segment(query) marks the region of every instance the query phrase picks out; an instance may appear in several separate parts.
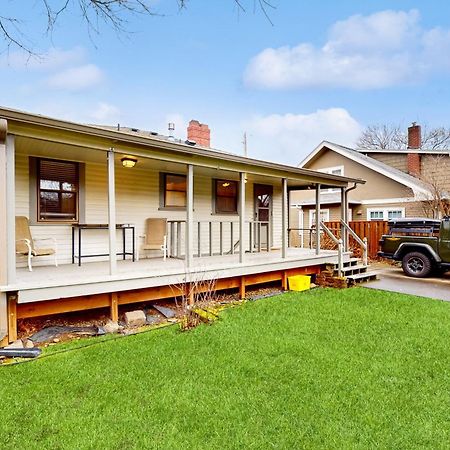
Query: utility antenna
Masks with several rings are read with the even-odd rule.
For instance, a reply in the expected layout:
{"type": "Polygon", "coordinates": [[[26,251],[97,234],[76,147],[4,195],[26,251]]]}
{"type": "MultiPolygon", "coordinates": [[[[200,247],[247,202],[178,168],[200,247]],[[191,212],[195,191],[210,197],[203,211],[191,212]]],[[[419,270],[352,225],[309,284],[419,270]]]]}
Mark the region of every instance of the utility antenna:
{"type": "Polygon", "coordinates": [[[243,145],[244,155],[246,157],[248,156],[247,143],[247,134],[248,133],[244,132],[243,137],[243,142],[242,140],[243,145]]]}

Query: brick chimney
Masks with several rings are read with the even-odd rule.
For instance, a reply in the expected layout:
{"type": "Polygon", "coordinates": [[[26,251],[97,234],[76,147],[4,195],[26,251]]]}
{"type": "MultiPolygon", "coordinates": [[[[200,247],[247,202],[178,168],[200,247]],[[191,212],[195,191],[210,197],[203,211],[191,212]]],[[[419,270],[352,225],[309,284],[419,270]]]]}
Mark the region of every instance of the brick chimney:
{"type": "Polygon", "coordinates": [[[198,145],[206,147],[210,147],[210,130],[208,124],[203,124],[196,120],[190,120],[187,130],[187,136],[188,140],[195,141],[198,145]]]}
{"type": "MultiPolygon", "coordinates": [[[[408,129],[408,149],[415,150],[420,150],[421,146],[421,127],[414,122],[408,129]]],[[[421,158],[420,153],[407,153],[407,169],[409,174],[415,176],[419,176],[421,171],[421,158]]]]}

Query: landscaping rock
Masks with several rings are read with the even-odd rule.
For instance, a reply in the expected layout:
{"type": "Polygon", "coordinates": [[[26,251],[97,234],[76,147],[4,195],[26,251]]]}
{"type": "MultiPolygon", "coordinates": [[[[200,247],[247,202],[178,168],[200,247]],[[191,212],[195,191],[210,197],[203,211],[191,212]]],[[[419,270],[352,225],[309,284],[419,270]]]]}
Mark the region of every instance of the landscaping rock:
{"type": "Polygon", "coordinates": [[[118,333],[120,331],[120,327],[117,321],[108,320],[108,322],[103,326],[103,330],[108,334],[118,333]]]}
{"type": "Polygon", "coordinates": [[[316,276],[316,285],[323,287],[343,288],[347,288],[348,286],[347,280],[343,277],[335,277],[332,271],[324,271],[316,276]]]}
{"type": "Polygon", "coordinates": [[[34,347],[34,343],[29,339],[27,339],[22,343],[24,344],[24,348],[29,349],[34,347]]]}
{"type": "Polygon", "coordinates": [[[136,310],[134,311],[126,312],[125,315],[125,322],[128,327],[136,328],[145,325],[146,321],[146,316],[143,310],[136,310]]]}
{"type": "Polygon", "coordinates": [[[176,312],[170,308],[161,306],[159,305],[152,305],[154,309],[155,309],[163,315],[164,317],[169,318],[173,318],[176,316],[176,312]]]}
{"type": "Polygon", "coordinates": [[[160,320],[161,319],[157,316],[149,314],[147,314],[146,317],[146,323],[150,325],[152,325],[157,324],[160,320]]]}
{"type": "Polygon", "coordinates": [[[30,340],[36,343],[42,343],[51,341],[61,335],[66,334],[77,334],[81,335],[94,336],[104,334],[98,327],[94,326],[85,327],[83,326],[50,326],[42,329],[30,337],[30,340]]]}
{"type": "Polygon", "coordinates": [[[22,340],[19,339],[10,344],[3,348],[8,349],[23,349],[24,347],[22,340]]]}

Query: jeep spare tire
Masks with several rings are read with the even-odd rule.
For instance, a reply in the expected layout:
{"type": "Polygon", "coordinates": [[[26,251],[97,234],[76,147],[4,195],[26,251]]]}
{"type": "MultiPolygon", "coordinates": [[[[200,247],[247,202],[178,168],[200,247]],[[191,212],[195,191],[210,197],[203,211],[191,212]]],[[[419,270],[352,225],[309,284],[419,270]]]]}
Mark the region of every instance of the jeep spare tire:
{"type": "Polygon", "coordinates": [[[421,278],[426,277],[431,273],[432,269],[432,262],[428,256],[420,252],[410,252],[405,255],[402,260],[402,268],[405,274],[411,277],[421,278]]]}

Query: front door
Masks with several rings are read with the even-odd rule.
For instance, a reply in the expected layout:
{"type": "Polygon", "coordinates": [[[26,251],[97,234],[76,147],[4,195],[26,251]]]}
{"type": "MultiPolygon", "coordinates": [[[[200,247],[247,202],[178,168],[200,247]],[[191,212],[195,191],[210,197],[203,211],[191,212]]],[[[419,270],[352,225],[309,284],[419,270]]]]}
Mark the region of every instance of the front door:
{"type": "Polygon", "coordinates": [[[255,248],[261,248],[266,249],[270,248],[271,242],[271,232],[272,208],[273,186],[267,185],[255,184],[254,187],[255,222],[254,233],[254,241],[255,248]]]}

